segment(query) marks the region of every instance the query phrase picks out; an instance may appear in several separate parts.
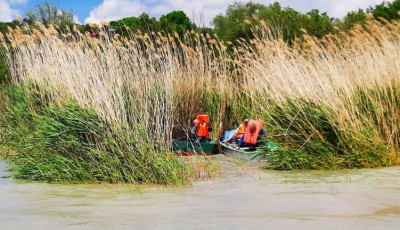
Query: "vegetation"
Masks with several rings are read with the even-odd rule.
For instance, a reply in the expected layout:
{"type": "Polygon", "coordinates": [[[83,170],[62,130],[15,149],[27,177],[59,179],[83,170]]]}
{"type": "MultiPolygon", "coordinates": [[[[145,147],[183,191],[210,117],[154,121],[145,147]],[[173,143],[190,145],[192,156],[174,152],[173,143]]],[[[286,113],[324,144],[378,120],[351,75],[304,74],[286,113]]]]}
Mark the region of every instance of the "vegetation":
{"type": "Polygon", "coordinates": [[[49,1],[45,1],[43,4],[37,3],[35,9],[28,10],[26,13],[27,17],[26,21],[29,25],[34,23],[32,22],[39,21],[46,26],[51,25],[49,24],[57,25],[62,27],[69,26],[74,24],[74,16],[72,12],[62,9],[61,10],[55,5],[51,5],[49,1]]]}
{"type": "Polygon", "coordinates": [[[7,113],[3,116],[1,121],[3,138],[2,145],[11,152],[5,156],[10,162],[16,178],[28,179],[38,181],[80,183],[106,182],[111,183],[124,182],[128,183],[181,184],[189,183],[195,178],[193,168],[188,164],[167,151],[161,143],[149,138],[138,125],[135,132],[128,130],[116,130],[111,124],[99,117],[93,109],[82,107],[73,102],[66,102],[62,105],[58,105],[50,101],[46,91],[42,96],[37,85],[15,85],[6,90],[10,100],[7,104],[7,113]]]}
{"type": "Polygon", "coordinates": [[[369,7],[368,12],[372,13],[375,18],[383,18],[390,21],[393,20],[398,20],[400,17],[400,16],[398,13],[400,10],[400,2],[399,0],[395,0],[391,2],[387,1],[384,1],[380,4],[376,5],[373,9],[373,7],[369,7]]]}
{"type": "Polygon", "coordinates": [[[398,143],[398,110],[399,86],[397,67],[394,63],[398,55],[395,51],[399,37],[399,24],[390,24],[386,22],[387,27],[372,20],[365,23],[364,27],[358,26],[351,30],[349,35],[341,33],[320,38],[304,35],[305,42],[299,41],[293,46],[288,46],[279,39],[274,40],[268,27],[254,32],[258,35],[249,44],[243,43],[242,59],[248,60],[243,69],[248,86],[258,86],[252,90],[251,97],[259,107],[252,115],[258,117],[262,114],[268,125],[276,133],[271,138],[283,147],[273,157],[270,167],[278,169],[289,169],[298,168],[305,169],[374,167],[399,164],[398,143]],[[257,52],[252,52],[252,47],[257,47],[257,52]]]}
{"type": "Polygon", "coordinates": [[[225,15],[220,14],[214,18],[215,31],[222,40],[235,42],[239,38],[251,39],[254,38],[253,36],[251,24],[260,19],[265,21],[270,25],[270,29],[275,33],[280,33],[285,41],[290,41],[297,37],[300,37],[302,33],[300,29],[302,28],[307,30],[310,35],[321,37],[329,33],[333,33],[334,20],[325,13],[320,14],[319,10],[313,10],[307,14],[303,14],[289,7],[284,8],[277,2],[274,3],[267,6],[250,2],[245,4],[236,3],[228,7],[225,15]]]}
{"type": "Polygon", "coordinates": [[[194,169],[188,162],[169,153],[173,139],[187,133],[183,132],[197,113],[209,113],[214,127],[214,140],[224,129],[237,125],[245,118],[255,117],[264,120],[271,140],[281,146],[274,154],[268,168],[284,170],[293,169],[322,169],[389,166],[399,164],[399,116],[400,86],[397,61],[400,57],[398,46],[400,39],[400,23],[374,20],[374,16],[354,12],[347,15],[347,23],[336,24],[347,32],[334,27],[337,22],[324,13],[314,10],[305,15],[288,8],[283,8],[277,3],[267,6],[251,3],[245,5],[239,4],[230,7],[226,16],[220,15],[215,20],[218,33],[229,36],[220,40],[213,36],[194,31],[195,27],[182,12],[174,12],[163,17],[158,21],[143,14],[138,18],[124,19],[111,25],[119,25],[123,37],[111,33],[109,24],[89,25],[87,29],[99,31],[99,35],[94,37],[75,26],[63,34],[54,26],[36,22],[35,27],[9,28],[7,41],[0,35],[11,82],[1,95],[5,99],[1,101],[0,146],[8,151],[6,157],[11,163],[17,177],[41,181],[83,183],[89,182],[179,184],[190,183],[195,177],[194,169]],[[161,29],[161,23],[168,23],[177,33],[138,32],[146,23],[147,29],[161,29]],[[285,29],[272,20],[274,15],[283,15],[285,29]],[[240,23],[230,24],[240,15],[240,23]],[[301,24],[289,23],[293,17],[301,24]],[[235,43],[224,42],[233,38],[235,43]],[[356,21],[364,24],[352,26],[356,21]]]}

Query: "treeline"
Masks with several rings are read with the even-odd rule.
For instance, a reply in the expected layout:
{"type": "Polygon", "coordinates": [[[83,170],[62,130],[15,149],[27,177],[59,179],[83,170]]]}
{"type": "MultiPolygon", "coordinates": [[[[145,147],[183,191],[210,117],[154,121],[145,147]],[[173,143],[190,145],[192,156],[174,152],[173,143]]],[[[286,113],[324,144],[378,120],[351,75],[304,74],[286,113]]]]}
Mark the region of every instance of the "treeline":
{"type": "MultiPolygon", "coordinates": [[[[252,36],[250,23],[257,19],[265,20],[274,31],[282,33],[286,41],[301,35],[300,27],[305,29],[309,35],[320,37],[330,33],[335,33],[335,26],[344,31],[351,29],[356,24],[363,24],[367,20],[366,13],[371,13],[376,19],[383,18],[390,21],[399,19],[400,4],[400,0],[396,0],[391,3],[385,1],[378,5],[372,6],[367,9],[362,9],[350,12],[342,19],[330,17],[326,12],[321,12],[316,8],[307,13],[302,13],[290,7],[284,7],[278,2],[266,5],[251,2],[247,3],[243,3],[237,2],[229,6],[224,14],[219,14],[214,18],[212,23],[215,28],[199,27],[193,22],[189,18],[183,11],[174,11],[162,16],[158,19],[150,16],[145,12],[137,17],[133,16],[110,22],[110,24],[116,32],[122,35],[126,34],[127,28],[133,31],[150,32],[162,32],[171,33],[176,32],[181,35],[186,31],[194,30],[207,32],[211,34],[217,34],[220,39],[227,41],[234,41],[239,38],[247,39],[252,36]]],[[[27,17],[20,21],[16,20],[6,23],[0,23],[0,32],[7,33],[7,26],[13,27],[26,23],[32,25],[34,21],[41,21],[44,25],[57,24],[62,28],[74,26],[75,24],[72,12],[60,9],[46,1],[42,4],[38,3],[35,8],[26,12],[27,17]]],[[[94,28],[87,24],[85,25],[76,25],[81,32],[92,32],[94,28]]]]}
{"type": "MultiPolygon", "coordinates": [[[[245,4],[237,2],[229,6],[224,14],[219,14],[214,18],[212,23],[215,28],[199,27],[189,19],[183,11],[174,11],[168,14],[161,16],[159,20],[144,13],[137,17],[130,17],[111,22],[111,26],[120,34],[126,34],[126,28],[132,31],[151,32],[162,32],[171,33],[176,32],[182,36],[185,31],[197,30],[197,32],[208,33],[212,35],[216,34],[221,40],[235,42],[238,38],[251,39],[253,35],[252,31],[252,26],[255,20],[263,20],[267,22],[273,31],[282,35],[284,40],[289,42],[296,37],[300,37],[305,29],[309,35],[315,36],[319,38],[327,34],[336,33],[338,29],[342,31],[348,31],[357,24],[364,24],[367,20],[366,12],[373,15],[377,19],[383,18],[390,21],[399,19],[400,15],[396,12],[400,11],[400,0],[396,0],[392,3],[386,2],[368,8],[350,12],[342,19],[330,17],[326,12],[321,12],[316,8],[307,13],[302,13],[290,7],[284,7],[278,2],[269,5],[265,5],[251,2],[245,4]]],[[[85,29],[90,30],[87,24],[85,29]]]]}
{"type": "MultiPolygon", "coordinates": [[[[266,5],[250,2],[245,4],[237,2],[229,6],[224,14],[219,14],[214,18],[212,23],[215,28],[199,27],[193,22],[189,18],[183,11],[174,11],[162,16],[158,19],[154,17],[150,17],[146,12],[137,17],[133,16],[110,22],[115,32],[121,35],[126,35],[127,29],[135,32],[140,31],[145,33],[152,32],[177,33],[181,35],[186,31],[194,30],[218,35],[220,39],[233,42],[239,38],[249,39],[252,35],[251,30],[251,23],[259,19],[266,21],[270,26],[272,30],[281,34],[286,41],[301,36],[301,28],[305,29],[309,35],[320,37],[330,33],[335,33],[336,27],[342,31],[346,31],[350,29],[356,24],[362,24],[366,22],[367,18],[365,14],[370,12],[376,19],[383,18],[390,21],[399,19],[400,4],[400,0],[396,0],[391,3],[385,1],[378,5],[372,6],[367,9],[362,9],[350,12],[342,19],[330,17],[326,12],[321,12],[316,8],[307,13],[302,13],[290,7],[284,7],[278,2],[266,5]]],[[[0,23],[0,32],[5,33],[8,31],[7,27],[15,28],[15,26],[23,24],[28,24],[32,25],[34,21],[41,21],[44,25],[57,24],[62,28],[71,27],[75,24],[72,12],[60,9],[46,1],[42,4],[38,3],[35,8],[26,12],[27,17],[21,21],[16,20],[6,23],[0,23]]],[[[93,32],[93,27],[89,24],[84,25],[76,25],[81,32],[93,32]]]]}

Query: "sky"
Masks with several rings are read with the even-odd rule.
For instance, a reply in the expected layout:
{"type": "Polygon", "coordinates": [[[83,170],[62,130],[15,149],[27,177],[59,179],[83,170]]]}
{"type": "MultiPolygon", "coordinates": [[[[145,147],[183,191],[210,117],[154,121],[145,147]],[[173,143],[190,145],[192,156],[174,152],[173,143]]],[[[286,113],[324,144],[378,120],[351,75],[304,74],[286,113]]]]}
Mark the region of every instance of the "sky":
{"type": "MultiPolygon", "coordinates": [[[[161,15],[166,14],[174,10],[182,10],[197,24],[202,24],[206,26],[211,26],[212,19],[217,15],[224,12],[228,6],[239,0],[63,0],[50,0],[51,4],[57,5],[59,9],[65,9],[74,13],[76,22],[81,23],[98,23],[102,21],[107,21],[118,20],[125,17],[138,16],[145,11],[151,16],[159,18],[161,15]]],[[[267,5],[277,1],[284,7],[289,6],[301,12],[305,13],[317,8],[322,12],[327,12],[330,17],[342,18],[350,11],[367,8],[383,2],[383,0],[253,0],[253,2],[267,5]]],[[[27,10],[33,8],[38,2],[43,4],[44,0],[0,0],[0,21],[4,22],[8,22],[13,20],[17,14],[24,17],[27,10]]],[[[244,3],[249,0],[241,0],[244,3]]]]}

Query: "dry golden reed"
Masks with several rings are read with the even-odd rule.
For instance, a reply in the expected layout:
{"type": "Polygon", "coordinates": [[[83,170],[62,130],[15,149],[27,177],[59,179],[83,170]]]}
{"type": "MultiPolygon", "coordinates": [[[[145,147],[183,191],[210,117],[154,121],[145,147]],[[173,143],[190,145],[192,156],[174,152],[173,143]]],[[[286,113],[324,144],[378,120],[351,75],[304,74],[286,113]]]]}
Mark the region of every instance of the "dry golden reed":
{"type": "MultiPolygon", "coordinates": [[[[141,124],[148,135],[164,140],[168,146],[172,139],[174,127],[188,124],[197,113],[206,112],[205,101],[209,95],[216,92],[219,96],[219,108],[212,118],[216,127],[228,118],[223,114],[227,107],[227,98],[236,99],[241,92],[247,99],[234,101],[235,116],[239,118],[242,108],[255,116],[269,111],[271,102],[284,105],[288,98],[306,100],[331,108],[330,121],[344,134],[364,131],[366,127],[374,132],[372,141],[390,145],[390,154],[398,155],[400,133],[399,102],[387,98],[383,99],[372,93],[365,95],[375,106],[375,112],[371,115],[360,118],[360,107],[356,104],[363,98],[355,98],[360,90],[365,92],[381,90],[399,92],[400,54],[400,26],[398,22],[381,24],[371,19],[364,27],[356,26],[349,34],[341,32],[319,39],[305,34],[303,39],[296,39],[293,45],[288,45],[279,34],[274,34],[263,20],[259,20],[260,26],[254,26],[254,40],[238,39],[238,46],[229,45],[230,50],[219,39],[188,31],[181,40],[178,35],[146,34],[130,32],[127,38],[108,35],[106,23],[102,26],[94,26],[102,31],[99,39],[77,32],[60,37],[53,27],[46,28],[38,23],[39,30],[31,30],[28,35],[17,34],[10,30],[11,49],[6,47],[6,55],[13,81],[34,82],[50,91],[54,101],[60,104],[64,101],[73,100],[83,106],[93,107],[98,114],[118,127],[130,127],[134,124],[141,124]],[[252,100],[254,107],[247,108],[252,100]]],[[[323,134],[314,133],[324,139],[323,134]]]]}

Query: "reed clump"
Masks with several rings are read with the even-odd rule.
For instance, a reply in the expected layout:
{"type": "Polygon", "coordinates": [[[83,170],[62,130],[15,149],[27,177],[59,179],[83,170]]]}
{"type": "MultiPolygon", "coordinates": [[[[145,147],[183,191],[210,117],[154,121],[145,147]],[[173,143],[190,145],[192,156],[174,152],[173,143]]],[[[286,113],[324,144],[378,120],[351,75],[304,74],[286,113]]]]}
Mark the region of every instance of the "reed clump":
{"type": "MultiPolygon", "coordinates": [[[[209,113],[214,129],[214,139],[224,128],[236,126],[243,119],[252,117],[263,119],[271,140],[281,146],[271,157],[270,168],[281,169],[321,169],[389,166],[399,164],[399,91],[400,25],[396,22],[383,24],[371,20],[362,27],[357,25],[349,34],[341,32],[320,39],[306,35],[291,45],[286,44],[279,34],[274,34],[263,20],[253,27],[254,39],[249,41],[239,39],[236,46],[227,47],[225,43],[209,36],[187,31],[182,39],[175,36],[151,33],[147,34],[129,32],[127,37],[109,34],[107,25],[95,27],[101,32],[99,39],[75,30],[62,35],[52,26],[47,28],[40,24],[34,29],[28,29],[23,33],[19,28],[6,35],[12,46],[5,45],[4,51],[13,83],[22,85],[25,91],[33,89],[37,90],[37,103],[29,102],[27,107],[36,114],[36,107],[44,106],[48,119],[57,115],[53,111],[55,107],[61,112],[70,109],[72,103],[83,111],[92,111],[108,130],[94,149],[108,154],[112,148],[131,155],[150,149],[154,156],[167,157],[173,138],[186,134],[180,131],[190,124],[197,113],[209,113]],[[118,143],[139,143],[146,142],[146,147],[122,147],[118,143]]],[[[155,167],[157,161],[151,161],[147,166],[153,164],[152,171],[165,172],[163,168],[155,167]]],[[[142,167],[136,173],[150,173],[142,167]]],[[[136,158],[141,162],[149,162],[144,158],[136,158]]],[[[41,133],[40,139],[46,140],[45,134],[41,133]]],[[[79,138],[78,143],[85,143],[79,138]]],[[[107,165],[108,160],[101,163],[107,165]]]]}
{"type": "Polygon", "coordinates": [[[398,93],[400,88],[399,73],[400,66],[397,60],[400,56],[398,45],[400,38],[400,28],[398,22],[383,25],[376,21],[368,21],[364,27],[357,26],[347,34],[340,32],[334,35],[329,35],[321,39],[305,35],[303,40],[297,40],[295,46],[289,46],[278,36],[265,27],[253,29],[257,37],[248,44],[242,43],[246,48],[238,56],[242,55],[250,61],[241,65],[246,79],[248,92],[259,108],[253,114],[262,116],[273,131],[271,139],[281,144],[282,148],[273,156],[269,167],[277,169],[320,169],[366,167],[378,167],[399,164],[399,158],[399,115],[398,93]]]}
{"type": "Polygon", "coordinates": [[[12,150],[5,156],[11,163],[11,167],[15,172],[15,178],[49,182],[88,183],[105,182],[109,183],[160,184],[166,185],[171,184],[180,185],[190,183],[195,179],[193,168],[186,162],[170,153],[164,145],[154,139],[149,139],[140,126],[136,127],[136,133],[129,130],[116,129],[107,121],[99,117],[95,110],[88,108],[83,108],[74,102],[67,102],[61,106],[49,101],[43,105],[43,99],[34,86],[25,86],[17,85],[11,87],[7,93],[10,99],[7,109],[7,113],[2,118],[1,122],[3,133],[2,146],[12,150]]]}

